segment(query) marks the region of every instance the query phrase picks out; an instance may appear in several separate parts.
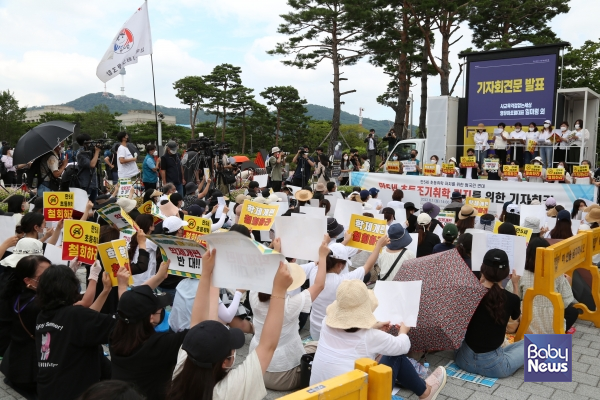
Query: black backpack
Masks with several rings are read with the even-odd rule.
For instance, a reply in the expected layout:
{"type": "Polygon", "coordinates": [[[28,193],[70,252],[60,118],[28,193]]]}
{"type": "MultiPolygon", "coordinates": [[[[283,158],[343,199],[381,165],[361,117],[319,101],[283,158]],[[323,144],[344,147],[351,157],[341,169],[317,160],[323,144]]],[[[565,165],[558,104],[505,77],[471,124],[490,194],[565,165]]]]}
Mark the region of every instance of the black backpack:
{"type": "MultiPolygon", "coordinates": [[[[36,159],[32,164],[27,173],[27,178],[26,182],[29,188],[34,187],[33,182],[37,179],[37,188],[41,185],[46,176],[41,171],[41,164],[42,160],[47,161],[48,158],[45,155],[36,159]]],[[[49,173],[49,187],[51,190],[58,191],[60,188],[60,178],[56,178],[53,174],[49,173]]]]}
{"type": "Polygon", "coordinates": [[[77,164],[73,165],[70,165],[66,167],[63,173],[60,186],[60,191],[69,191],[69,188],[81,188],[79,180],[79,170],[77,164]]]}

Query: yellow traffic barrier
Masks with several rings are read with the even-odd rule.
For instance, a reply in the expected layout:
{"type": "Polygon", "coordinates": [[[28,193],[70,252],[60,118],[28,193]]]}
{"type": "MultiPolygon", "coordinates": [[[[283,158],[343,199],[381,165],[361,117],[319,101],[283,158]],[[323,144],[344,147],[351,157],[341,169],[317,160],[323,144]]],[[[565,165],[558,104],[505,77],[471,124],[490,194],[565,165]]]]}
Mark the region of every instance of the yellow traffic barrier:
{"type": "MultiPolygon", "coordinates": [[[[557,243],[546,248],[537,248],[536,253],[536,263],[534,277],[534,286],[526,291],[523,298],[521,322],[515,336],[515,341],[522,340],[530,325],[533,315],[533,299],[539,295],[548,298],[553,306],[553,327],[554,333],[564,334],[564,305],[560,293],[554,291],[554,280],[562,274],[572,274],[575,269],[586,269],[592,274],[592,293],[596,304],[600,306],[600,296],[599,289],[600,275],[597,267],[592,264],[592,255],[600,252],[600,227],[590,231],[582,232],[575,236],[557,243]]],[[[574,306],[585,311],[580,318],[592,321],[600,327],[600,314],[598,310],[592,312],[584,305],[579,303],[574,306]]]]}
{"type": "Polygon", "coordinates": [[[331,400],[391,400],[392,378],[392,371],[390,367],[383,365],[378,365],[376,361],[367,358],[363,358],[355,361],[355,370],[309,387],[280,398],[278,400],[320,400],[324,399],[331,400]]]}

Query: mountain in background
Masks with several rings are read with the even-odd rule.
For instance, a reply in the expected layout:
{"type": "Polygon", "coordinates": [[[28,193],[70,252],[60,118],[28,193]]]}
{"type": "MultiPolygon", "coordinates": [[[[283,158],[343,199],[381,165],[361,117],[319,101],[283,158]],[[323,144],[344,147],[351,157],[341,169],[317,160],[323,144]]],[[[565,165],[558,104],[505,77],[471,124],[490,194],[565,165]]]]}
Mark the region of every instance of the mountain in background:
{"type": "MultiPolygon", "coordinates": [[[[88,111],[94,107],[101,104],[105,104],[111,112],[117,112],[124,114],[131,110],[154,110],[154,104],[142,101],[132,98],[122,98],[109,93],[106,98],[101,91],[97,93],[91,93],[66,103],[63,105],[72,107],[81,111],[88,111]]],[[[183,108],[166,107],[157,105],[157,110],[166,115],[175,116],[177,124],[182,124],[189,125],[189,109],[183,108]]],[[[319,105],[307,104],[307,115],[311,117],[315,120],[321,120],[330,121],[333,113],[333,109],[319,105]]],[[[363,118],[363,126],[367,129],[375,129],[377,134],[381,136],[385,135],[393,125],[393,121],[385,120],[375,120],[367,118],[363,118]]],[[[359,116],[343,111],[341,113],[341,124],[358,124],[359,116]]],[[[214,121],[214,116],[200,111],[197,116],[198,122],[214,121]]],[[[42,107],[32,107],[29,109],[38,109],[42,107]]]]}

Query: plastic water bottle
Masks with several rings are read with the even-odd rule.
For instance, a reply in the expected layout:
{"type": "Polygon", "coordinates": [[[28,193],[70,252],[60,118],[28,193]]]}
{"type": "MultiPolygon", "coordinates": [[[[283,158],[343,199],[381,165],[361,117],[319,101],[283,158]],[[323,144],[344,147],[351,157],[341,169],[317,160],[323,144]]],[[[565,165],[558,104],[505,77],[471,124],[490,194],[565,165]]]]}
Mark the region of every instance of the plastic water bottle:
{"type": "Polygon", "coordinates": [[[421,364],[417,361],[411,358],[408,358],[411,363],[415,369],[415,370],[420,377],[424,380],[429,376],[430,372],[429,367],[429,363],[425,363],[424,365],[421,364]]]}
{"type": "Polygon", "coordinates": [[[422,377],[421,378],[425,380],[431,373],[429,366],[429,363],[424,363],[423,368],[424,366],[422,373],[418,374],[422,377]]]}

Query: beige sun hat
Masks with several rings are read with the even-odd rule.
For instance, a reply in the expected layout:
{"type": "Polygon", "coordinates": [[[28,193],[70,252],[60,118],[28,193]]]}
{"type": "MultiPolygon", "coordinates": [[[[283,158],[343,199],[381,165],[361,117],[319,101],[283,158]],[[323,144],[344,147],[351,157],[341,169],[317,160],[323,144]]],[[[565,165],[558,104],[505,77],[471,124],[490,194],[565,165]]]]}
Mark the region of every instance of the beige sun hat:
{"type": "Polygon", "coordinates": [[[329,327],[339,329],[348,329],[352,328],[371,329],[377,322],[377,318],[373,315],[373,311],[377,308],[378,302],[373,292],[367,289],[366,285],[360,280],[345,280],[339,286],[336,293],[336,300],[326,308],[326,323],[329,327]]]}
{"type": "Polygon", "coordinates": [[[296,263],[290,263],[285,261],[291,276],[293,280],[289,287],[288,286],[287,292],[292,291],[302,286],[306,280],[306,274],[303,268],[296,263]]]}
{"type": "Polygon", "coordinates": [[[600,207],[594,207],[586,214],[585,219],[588,223],[600,223],[600,207]]]}
{"type": "Polygon", "coordinates": [[[592,205],[585,207],[587,208],[584,208],[583,212],[590,213],[592,209],[596,208],[600,208],[600,205],[596,204],[590,204],[592,205]]]}
{"type": "Polygon", "coordinates": [[[313,198],[313,193],[312,193],[308,190],[303,190],[305,189],[298,191],[294,194],[294,196],[295,198],[300,201],[308,201],[313,198]]]}

